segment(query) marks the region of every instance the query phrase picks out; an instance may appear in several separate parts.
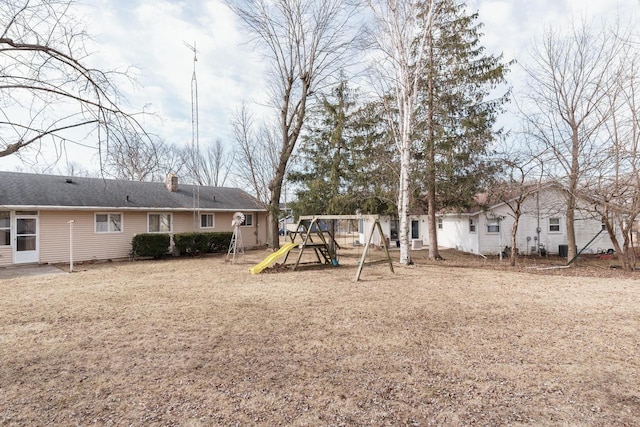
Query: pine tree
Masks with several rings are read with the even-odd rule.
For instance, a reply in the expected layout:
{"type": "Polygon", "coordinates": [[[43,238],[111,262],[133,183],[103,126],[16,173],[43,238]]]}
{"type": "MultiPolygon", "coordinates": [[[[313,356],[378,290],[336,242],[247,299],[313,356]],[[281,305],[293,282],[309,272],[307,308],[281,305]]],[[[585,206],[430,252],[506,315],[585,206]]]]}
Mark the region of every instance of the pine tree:
{"type": "Polygon", "coordinates": [[[349,88],[347,82],[343,80],[334,89],[329,97],[324,97],[319,104],[320,108],[310,112],[308,131],[303,138],[297,160],[298,166],[297,170],[289,173],[289,181],[300,186],[296,192],[297,200],[290,204],[297,215],[322,214],[353,214],[358,210],[365,213],[386,213],[394,210],[395,188],[387,184],[396,180],[388,178],[394,167],[392,156],[388,149],[389,144],[383,144],[384,131],[376,104],[357,106],[357,93],[349,88]]]}
{"type": "Polygon", "coordinates": [[[488,156],[491,143],[501,135],[501,130],[494,129],[497,117],[508,98],[508,91],[493,99],[489,97],[496,88],[505,83],[505,76],[511,63],[502,63],[502,56],[487,55],[480,42],[482,24],[477,23],[478,13],[467,15],[464,3],[454,0],[438,0],[435,4],[425,58],[427,62],[421,83],[420,93],[421,109],[419,119],[416,169],[423,177],[429,216],[430,259],[439,259],[435,215],[439,209],[455,207],[461,209],[467,207],[488,177],[496,171],[488,156]]]}

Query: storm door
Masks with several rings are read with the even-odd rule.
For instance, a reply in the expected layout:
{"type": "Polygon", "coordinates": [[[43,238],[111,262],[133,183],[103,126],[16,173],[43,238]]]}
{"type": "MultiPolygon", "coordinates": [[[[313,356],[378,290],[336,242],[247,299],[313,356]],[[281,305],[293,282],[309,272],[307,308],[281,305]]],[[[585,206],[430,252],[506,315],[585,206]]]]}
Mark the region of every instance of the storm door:
{"type": "Polygon", "coordinates": [[[15,230],[14,253],[14,263],[34,263],[39,261],[38,234],[38,220],[37,211],[17,211],[15,217],[15,230]]]}

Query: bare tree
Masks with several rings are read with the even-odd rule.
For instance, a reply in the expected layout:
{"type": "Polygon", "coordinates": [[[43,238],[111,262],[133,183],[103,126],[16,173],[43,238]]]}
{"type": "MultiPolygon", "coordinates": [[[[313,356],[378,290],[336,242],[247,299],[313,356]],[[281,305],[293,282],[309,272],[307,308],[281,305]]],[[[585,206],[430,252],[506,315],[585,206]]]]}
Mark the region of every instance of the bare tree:
{"type": "MultiPolygon", "coordinates": [[[[499,160],[500,167],[504,172],[500,178],[489,186],[488,200],[494,202],[498,201],[504,203],[509,210],[507,214],[512,217],[513,223],[510,232],[510,242],[509,262],[511,266],[516,266],[517,246],[517,235],[520,219],[525,211],[525,202],[541,188],[544,169],[543,153],[541,154],[531,152],[529,144],[523,143],[514,143],[510,140],[504,147],[503,151],[496,156],[499,160]]],[[[539,245],[536,251],[540,251],[539,245]]]]}
{"type": "MultiPolygon", "coordinates": [[[[185,150],[176,144],[164,142],[162,139],[157,141],[161,143],[157,148],[158,158],[159,162],[157,174],[154,174],[153,181],[164,181],[169,174],[174,174],[179,176],[185,173],[187,167],[185,159],[185,150]]],[[[151,141],[154,142],[153,135],[151,141]]]]}
{"type": "Polygon", "coordinates": [[[136,181],[152,181],[160,179],[163,174],[162,167],[162,160],[166,150],[165,143],[159,139],[146,140],[133,133],[131,133],[123,138],[113,139],[107,149],[105,160],[106,172],[115,176],[115,178],[136,181]]]}
{"type": "Polygon", "coordinates": [[[100,175],[98,171],[93,172],[89,170],[82,165],[76,162],[72,161],[71,162],[67,162],[64,168],[58,168],[58,174],[76,177],[95,177],[100,175]]]}
{"type": "Polygon", "coordinates": [[[216,139],[213,144],[209,145],[204,151],[200,150],[195,153],[192,146],[185,149],[183,154],[184,168],[188,179],[198,185],[217,186],[223,186],[227,180],[235,163],[235,151],[226,151],[221,139],[216,139]]]}
{"type": "Polygon", "coordinates": [[[154,173],[157,173],[160,166],[160,157],[158,154],[158,146],[155,144],[149,144],[134,135],[129,135],[128,137],[122,138],[112,141],[107,150],[105,165],[107,169],[107,173],[113,174],[116,178],[132,181],[152,181],[154,173]]]}
{"type": "Polygon", "coordinates": [[[424,1],[418,0],[367,0],[375,18],[376,27],[373,31],[375,46],[381,54],[376,69],[382,97],[386,100],[387,117],[400,157],[400,170],[398,203],[400,254],[400,263],[407,264],[411,263],[409,247],[409,225],[408,216],[410,196],[410,186],[411,154],[414,142],[414,134],[420,79],[426,64],[422,59],[428,38],[428,31],[424,30],[431,25],[433,0],[424,1]],[[391,100],[386,96],[391,93],[391,100]]]}
{"type": "Polygon", "coordinates": [[[278,162],[269,185],[269,225],[268,230],[270,246],[274,248],[279,247],[278,225],[279,203],[288,164],[302,130],[310,97],[315,91],[320,89],[326,79],[343,67],[347,52],[351,47],[355,32],[349,29],[350,19],[357,9],[349,1],[341,0],[227,0],[227,3],[255,37],[256,41],[264,48],[264,55],[269,67],[273,107],[277,109],[279,116],[280,135],[278,145],[278,162]]]}
{"type": "Polygon", "coordinates": [[[273,179],[273,175],[278,163],[277,136],[264,125],[256,132],[254,120],[248,109],[247,105],[243,103],[239,110],[234,114],[232,125],[234,140],[236,144],[236,157],[238,166],[236,176],[241,185],[252,189],[255,196],[267,207],[271,199],[270,195],[269,184],[273,179]]]}
{"type": "Polygon", "coordinates": [[[202,169],[202,173],[205,175],[208,185],[219,186],[224,186],[235,164],[235,152],[226,150],[220,139],[216,139],[212,145],[208,146],[206,151],[202,169]]]}
{"type": "Polygon", "coordinates": [[[584,22],[571,22],[566,34],[550,28],[545,31],[541,41],[533,50],[531,63],[524,68],[529,76],[528,100],[524,113],[528,133],[554,154],[557,168],[554,172],[555,178],[566,177],[567,197],[566,206],[568,257],[574,259],[576,252],[576,238],[574,224],[577,206],[577,197],[581,182],[586,182],[592,175],[606,150],[606,146],[600,136],[606,122],[612,116],[606,100],[614,87],[619,69],[618,64],[623,46],[606,28],[584,22]]]}
{"type": "Polygon", "coordinates": [[[615,88],[607,94],[607,104],[611,115],[605,126],[607,130],[603,134],[610,143],[606,154],[597,168],[597,173],[584,186],[581,193],[584,199],[591,201],[595,215],[601,220],[625,270],[635,269],[636,257],[633,239],[633,233],[640,210],[640,56],[637,43],[631,43],[629,37],[619,37],[619,42],[626,44],[627,48],[622,56],[623,70],[619,75],[615,88]]]}
{"type": "Polygon", "coordinates": [[[79,143],[86,138],[95,138],[98,151],[115,136],[122,136],[121,129],[126,128],[144,134],[142,128],[132,115],[127,114],[120,109],[118,92],[113,80],[125,73],[107,72],[92,68],[86,64],[88,55],[85,46],[88,36],[72,13],[74,0],[3,0],[0,4],[0,157],[15,154],[19,156],[27,149],[41,150],[47,145],[57,145],[60,153],[60,146],[69,143],[79,143]]]}

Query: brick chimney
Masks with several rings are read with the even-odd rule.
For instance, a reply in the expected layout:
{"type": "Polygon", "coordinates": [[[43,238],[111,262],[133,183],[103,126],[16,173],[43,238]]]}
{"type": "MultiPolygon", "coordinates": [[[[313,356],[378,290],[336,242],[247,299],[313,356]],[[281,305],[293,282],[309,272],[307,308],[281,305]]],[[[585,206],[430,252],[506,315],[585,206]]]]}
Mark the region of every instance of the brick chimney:
{"type": "Polygon", "coordinates": [[[166,185],[167,189],[171,192],[176,192],[178,189],[178,177],[174,174],[168,174],[166,180],[166,185]]]}

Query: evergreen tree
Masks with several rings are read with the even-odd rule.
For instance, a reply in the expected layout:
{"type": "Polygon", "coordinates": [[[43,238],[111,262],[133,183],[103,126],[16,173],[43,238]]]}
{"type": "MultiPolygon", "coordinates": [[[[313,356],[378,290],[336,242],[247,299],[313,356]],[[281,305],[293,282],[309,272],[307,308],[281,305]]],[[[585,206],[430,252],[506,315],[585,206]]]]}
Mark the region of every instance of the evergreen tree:
{"type": "Polygon", "coordinates": [[[310,112],[308,131],[303,138],[298,156],[299,169],[289,173],[289,181],[300,186],[296,192],[297,200],[290,204],[297,215],[324,214],[353,214],[358,210],[365,213],[385,213],[394,209],[395,189],[387,184],[395,179],[388,180],[389,174],[393,172],[393,154],[388,151],[388,144],[383,144],[384,132],[375,103],[357,107],[357,93],[349,89],[347,82],[342,80],[332,92],[330,97],[324,97],[319,104],[319,108],[310,112]]]}
{"type": "Polygon", "coordinates": [[[350,126],[351,130],[350,147],[352,163],[350,168],[347,193],[357,209],[364,213],[397,215],[398,181],[400,166],[398,152],[395,148],[383,118],[383,106],[378,102],[370,102],[357,109],[353,114],[350,126]]]}
{"type": "Polygon", "coordinates": [[[509,64],[502,63],[502,56],[487,55],[480,42],[482,24],[477,23],[478,13],[467,15],[464,3],[456,0],[438,0],[435,4],[425,58],[427,62],[420,87],[421,110],[419,118],[416,168],[423,177],[429,216],[430,259],[439,259],[435,217],[437,211],[444,208],[454,208],[463,209],[469,205],[488,177],[495,173],[495,166],[489,158],[490,144],[503,133],[494,128],[498,115],[508,98],[508,91],[493,99],[489,97],[497,87],[504,84],[509,64]]]}

